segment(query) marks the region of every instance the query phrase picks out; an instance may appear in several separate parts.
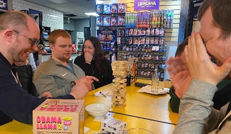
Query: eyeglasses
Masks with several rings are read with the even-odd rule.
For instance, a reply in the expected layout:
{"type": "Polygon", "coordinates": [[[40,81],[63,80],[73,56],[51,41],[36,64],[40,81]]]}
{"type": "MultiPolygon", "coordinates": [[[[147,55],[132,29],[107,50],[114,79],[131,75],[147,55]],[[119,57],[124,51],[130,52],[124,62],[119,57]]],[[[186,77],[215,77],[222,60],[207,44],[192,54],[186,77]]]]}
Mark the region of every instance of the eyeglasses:
{"type": "Polygon", "coordinates": [[[35,44],[38,45],[40,41],[40,40],[30,38],[25,35],[24,35],[16,30],[12,29],[14,32],[18,34],[27,38],[28,39],[29,39],[31,46],[32,48],[35,44]]]}

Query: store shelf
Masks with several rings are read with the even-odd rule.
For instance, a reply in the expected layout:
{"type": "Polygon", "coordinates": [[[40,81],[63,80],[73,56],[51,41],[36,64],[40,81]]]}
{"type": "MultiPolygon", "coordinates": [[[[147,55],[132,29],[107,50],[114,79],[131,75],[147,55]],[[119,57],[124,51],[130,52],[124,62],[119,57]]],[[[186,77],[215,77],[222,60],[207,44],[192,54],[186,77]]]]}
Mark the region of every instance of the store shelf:
{"type": "Polygon", "coordinates": [[[101,16],[103,15],[104,16],[119,16],[120,15],[125,16],[125,13],[112,13],[108,14],[97,14],[101,16]]]}

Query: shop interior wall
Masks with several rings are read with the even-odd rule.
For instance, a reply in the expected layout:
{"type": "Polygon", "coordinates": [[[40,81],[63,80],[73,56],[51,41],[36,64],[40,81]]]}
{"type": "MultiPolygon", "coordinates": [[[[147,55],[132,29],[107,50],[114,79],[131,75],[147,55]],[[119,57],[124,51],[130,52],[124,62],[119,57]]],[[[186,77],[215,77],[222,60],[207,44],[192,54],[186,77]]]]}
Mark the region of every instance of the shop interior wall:
{"type": "Polygon", "coordinates": [[[64,29],[66,30],[73,31],[71,33],[72,39],[72,43],[75,43],[76,36],[75,27],[75,20],[74,19],[70,19],[70,22],[68,24],[64,24],[64,29]]]}
{"type": "Polygon", "coordinates": [[[45,7],[32,3],[24,1],[25,0],[12,0],[12,5],[14,6],[12,6],[14,10],[27,10],[32,9],[37,10],[43,12],[43,18],[42,25],[44,26],[51,27],[51,31],[53,31],[55,29],[63,29],[63,13],[59,11],[55,10],[45,7]]]}
{"type": "MultiPolygon", "coordinates": [[[[165,29],[165,33],[164,44],[167,45],[168,48],[167,57],[174,56],[175,54],[176,49],[178,44],[179,26],[180,20],[181,4],[181,0],[167,0],[169,1],[164,0],[160,0],[160,8],[158,9],[163,10],[168,9],[172,9],[174,10],[174,14],[173,27],[172,29],[165,29]],[[169,51],[170,50],[172,51],[169,51]]],[[[97,0],[96,3],[96,4],[109,3],[107,4],[116,3],[127,3],[127,12],[134,12],[134,0],[97,0]]],[[[169,79],[169,76],[166,70],[165,72],[165,79],[169,79]]]]}

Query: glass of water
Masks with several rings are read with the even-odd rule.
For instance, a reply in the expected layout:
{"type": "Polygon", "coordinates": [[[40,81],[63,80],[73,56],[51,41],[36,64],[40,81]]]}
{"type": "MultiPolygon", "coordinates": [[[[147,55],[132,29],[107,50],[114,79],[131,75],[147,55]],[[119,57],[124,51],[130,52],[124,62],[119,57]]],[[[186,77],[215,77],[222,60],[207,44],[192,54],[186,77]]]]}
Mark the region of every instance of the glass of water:
{"type": "Polygon", "coordinates": [[[128,129],[124,134],[154,134],[152,132],[146,129],[140,128],[130,128],[132,129],[128,129]]]}

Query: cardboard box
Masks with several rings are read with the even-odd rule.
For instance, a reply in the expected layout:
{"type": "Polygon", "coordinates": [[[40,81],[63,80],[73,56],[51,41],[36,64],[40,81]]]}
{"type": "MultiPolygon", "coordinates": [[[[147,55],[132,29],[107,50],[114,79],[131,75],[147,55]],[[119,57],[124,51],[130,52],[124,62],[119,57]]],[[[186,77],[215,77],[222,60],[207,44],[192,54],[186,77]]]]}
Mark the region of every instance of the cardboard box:
{"type": "Polygon", "coordinates": [[[82,100],[74,100],[54,99],[48,99],[45,101],[33,111],[33,133],[36,134],[83,134],[84,132],[84,101],[82,100]]]}

